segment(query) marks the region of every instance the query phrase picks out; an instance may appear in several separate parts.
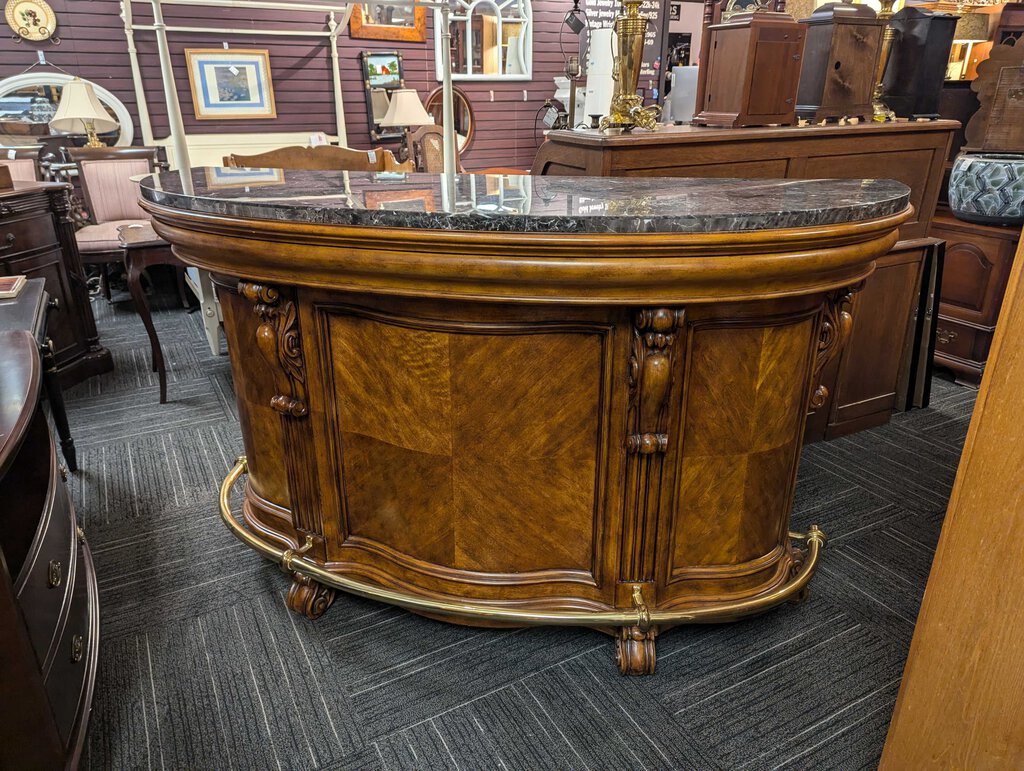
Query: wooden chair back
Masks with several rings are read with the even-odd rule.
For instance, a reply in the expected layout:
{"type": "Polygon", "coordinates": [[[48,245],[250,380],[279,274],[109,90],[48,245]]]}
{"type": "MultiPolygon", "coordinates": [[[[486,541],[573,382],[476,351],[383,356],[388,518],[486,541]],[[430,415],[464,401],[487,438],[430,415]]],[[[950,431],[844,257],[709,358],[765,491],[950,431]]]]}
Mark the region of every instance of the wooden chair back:
{"type": "Polygon", "coordinates": [[[145,219],[150,218],[138,205],[138,185],[130,179],[139,174],[153,173],[161,166],[158,155],[159,147],[111,147],[93,148],[83,147],[79,148],[65,148],[66,154],[77,166],[86,206],[95,225],[120,220],[145,219]]]}
{"type": "Polygon", "coordinates": [[[302,170],[313,170],[376,171],[393,171],[412,170],[403,167],[389,150],[379,148],[367,151],[329,145],[323,145],[314,147],[292,146],[277,149],[263,153],[251,155],[230,154],[224,157],[225,167],[276,168],[302,170]]]}
{"type": "MultiPolygon", "coordinates": [[[[417,172],[440,173],[444,172],[443,132],[442,127],[435,125],[425,125],[407,134],[406,139],[408,151],[408,156],[417,172]]],[[[465,173],[457,154],[456,161],[456,172],[465,173]]]]}

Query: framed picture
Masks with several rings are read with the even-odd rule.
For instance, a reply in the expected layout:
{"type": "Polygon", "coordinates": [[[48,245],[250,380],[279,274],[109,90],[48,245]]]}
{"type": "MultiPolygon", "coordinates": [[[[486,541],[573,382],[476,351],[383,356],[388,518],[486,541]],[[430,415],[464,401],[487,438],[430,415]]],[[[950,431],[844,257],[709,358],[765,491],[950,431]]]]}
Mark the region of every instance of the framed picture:
{"type": "Polygon", "coordinates": [[[387,112],[391,93],[395,89],[404,87],[403,63],[401,54],[395,51],[378,52],[364,51],[360,54],[360,59],[363,78],[370,137],[373,142],[398,142],[403,140],[404,134],[400,128],[392,127],[382,127],[379,122],[387,112]]]}
{"type": "Polygon", "coordinates": [[[208,188],[223,188],[252,187],[283,184],[285,180],[284,169],[274,168],[212,167],[206,169],[206,183],[208,188]]]}
{"type": "Polygon", "coordinates": [[[268,119],[277,117],[273,91],[268,51],[251,49],[185,49],[196,119],[201,120],[268,119]]]}
{"type": "Polygon", "coordinates": [[[403,190],[377,191],[366,190],[364,194],[365,205],[366,209],[379,209],[409,211],[430,212],[436,210],[434,191],[430,189],[401,189],[403,190]]]}
{"type": "Polygon", "coordinates": [[[671,2],[669,6],[669,21],[681,21],[681,2],[671,2]]]}
{"type": "Polygon", "coordinates": [[[386,5],[369,2],[355,5],[350,22],[350,36],[354,39],[367,39],[412,42],[426,42],[426,8],[422,7],[386,5]]]}

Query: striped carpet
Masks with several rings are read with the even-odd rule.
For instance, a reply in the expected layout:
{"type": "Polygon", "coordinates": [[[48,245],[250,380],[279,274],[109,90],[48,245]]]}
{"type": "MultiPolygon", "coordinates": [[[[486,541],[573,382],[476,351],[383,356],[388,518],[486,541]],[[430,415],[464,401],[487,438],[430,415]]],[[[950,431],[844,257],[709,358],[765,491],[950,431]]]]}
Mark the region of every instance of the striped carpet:
{"type": "Polygon", "coordinates": [[[101,668],[83,767],[94,769],[397,769],[402,768],[589,769],[657,768],[734,769],[857,769],[877,766],[914,623],[973,404],[974,392],[938,380],[931,408],[897,416],[889,426],[806,449],[800,473],[794,528],[818,522],[832,539],[808,602],[737,624],[676,629],[659,640],[658,674],[649,678],[621,678],[613,661],[611,639],[594,631],[559,628],[489,631],[444,624],[361,599],[341,597],[321,620],[312,623],[285,611],[286,576],[236,541],[218,521],[215,491],[241,446],[227,358],[210,356],[198,316],[173,307],[174,295],[160,293],[154,315],[169,364],[169,404],[161,407],[143,328],[128,302],[93,301],[103,341],[114,353],[118,369],[68,391],[69,411],[82,469],[72,480],[74,499],[96,557],[102,607],[101,668]]]}

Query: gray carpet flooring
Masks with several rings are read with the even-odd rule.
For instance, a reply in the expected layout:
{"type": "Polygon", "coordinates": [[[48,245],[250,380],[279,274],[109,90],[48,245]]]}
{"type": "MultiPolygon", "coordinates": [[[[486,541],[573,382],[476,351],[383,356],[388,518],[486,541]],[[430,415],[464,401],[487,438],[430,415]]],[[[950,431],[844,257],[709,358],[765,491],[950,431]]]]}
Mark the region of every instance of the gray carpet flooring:
{"type": "Polygon", "coordinates": [[[219,522],[215,497],[224,473],[242,449],[227,358],[211,356],[197,316],[173,307],[173,293],[154,297],[155,319],[169,363],[169,404],[161,406],[142,325],[128,302],[93,301],[103,341],[115,354],[117,371],[82,384],[66,394],[82,470],[71,480],[74,501],[95,554],[102,610],[101,668],[83,767],[94,769],[626,769],[857,769],[877,766],[975,393],[937,380],[931,408],[897,416],[889,426],[804,450],[793,527],[819,523],[832,538],[808,602],[737,624],[676,629],[659,639],[658,672],[651,678],[623,678],[616,672],[611,639],[595,631],[559,628],[489,631],[445,624],[345,595],[316,623],[285,610],[286,576],[236,541],[219,522]]]}

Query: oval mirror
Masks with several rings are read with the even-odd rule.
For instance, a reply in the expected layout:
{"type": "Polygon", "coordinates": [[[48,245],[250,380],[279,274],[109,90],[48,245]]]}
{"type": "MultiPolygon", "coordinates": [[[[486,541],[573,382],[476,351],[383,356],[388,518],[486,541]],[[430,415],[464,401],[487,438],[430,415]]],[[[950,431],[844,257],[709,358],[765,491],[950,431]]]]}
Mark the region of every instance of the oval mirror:
{"type": "MultiPolygon", "coordinates": [[[[471,144],[474,136],[474,116],[470,101],[467,95],[459,87],[453,87],[455,128],[457,141],[460,154],[465,152],[471,144]]],[[[424,102],[424,106],[427,112],[434,117],[435,125],[443,126],[443,90],[439,87],[430,93],[424,102]]]]}

